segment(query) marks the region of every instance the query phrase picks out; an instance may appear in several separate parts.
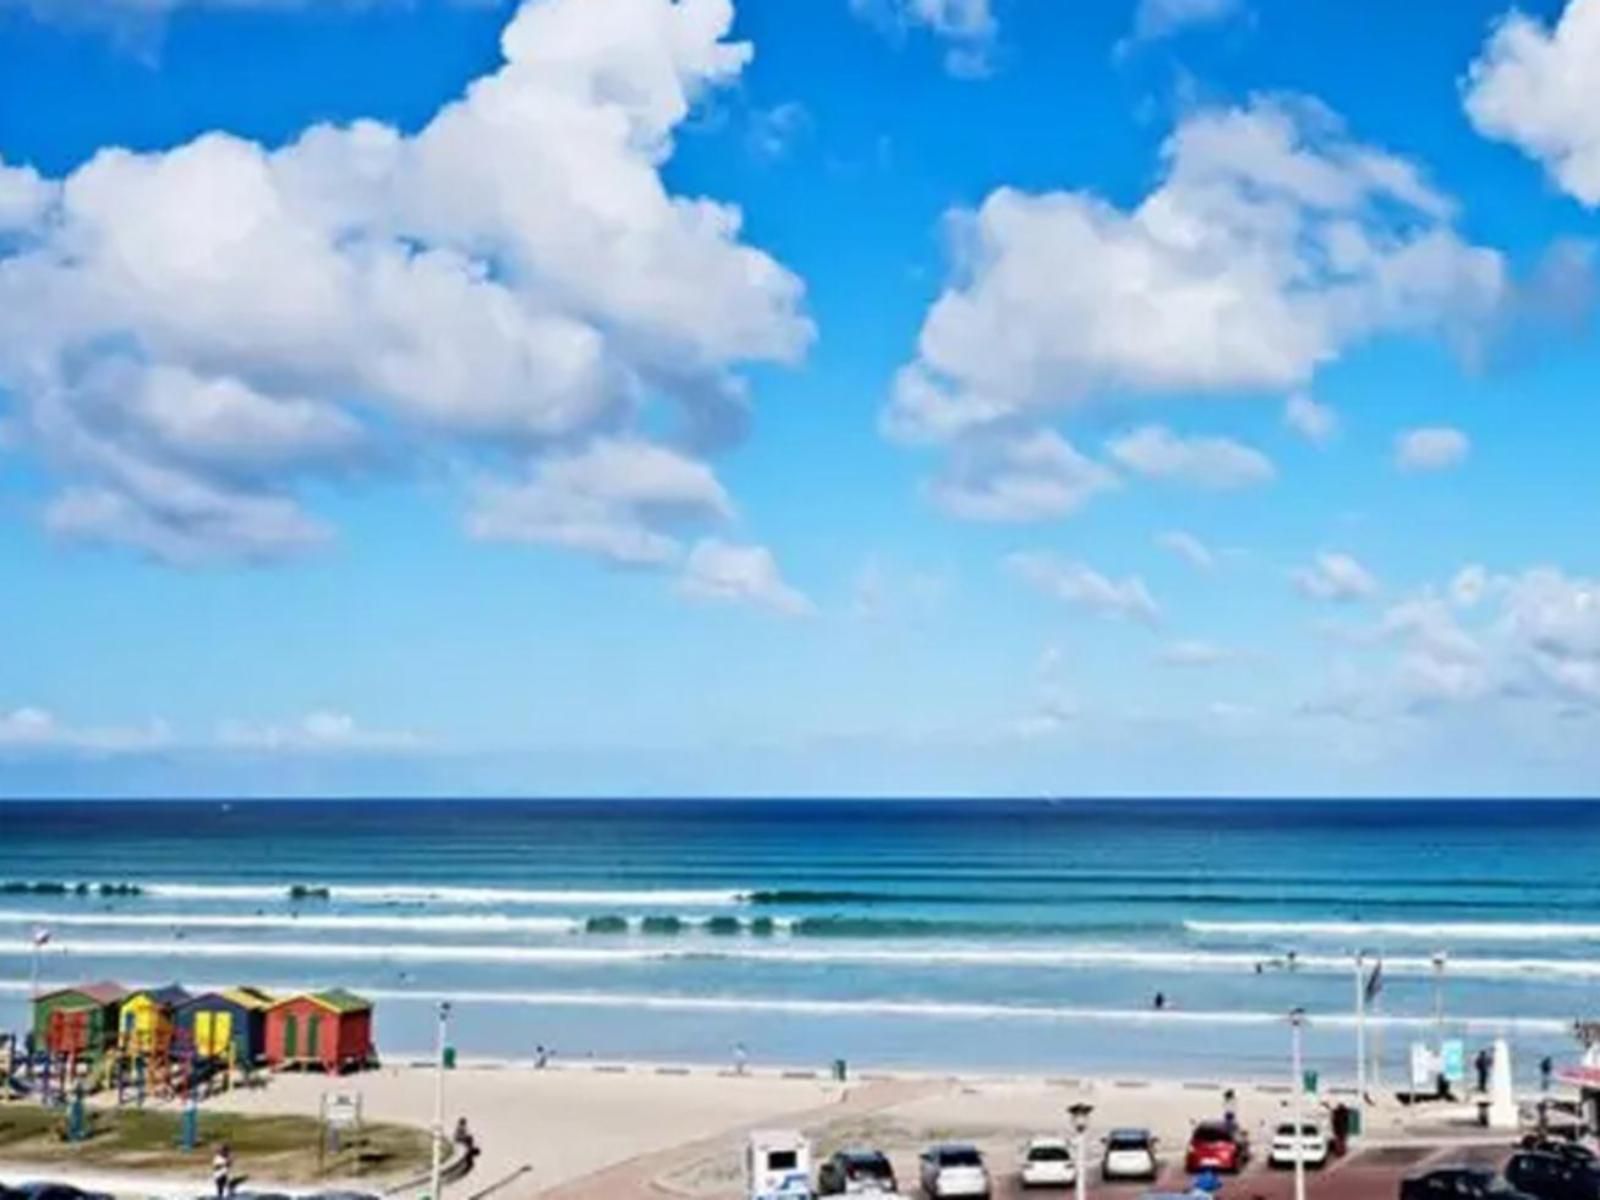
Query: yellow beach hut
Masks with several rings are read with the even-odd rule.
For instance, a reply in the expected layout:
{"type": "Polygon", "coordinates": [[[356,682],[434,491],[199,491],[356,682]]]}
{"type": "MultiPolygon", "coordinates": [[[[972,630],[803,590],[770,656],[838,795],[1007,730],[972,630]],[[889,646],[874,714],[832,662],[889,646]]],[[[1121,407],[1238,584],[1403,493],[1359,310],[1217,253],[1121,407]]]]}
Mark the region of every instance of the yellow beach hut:
{"type": "Polygon", "coordinates": [[[120,1045],[123,1053],[164,1056],[171,1053],[176,1011],[191,998],[181,986],[174,984],[166,987],[135,992],[124,1001],[121,1007],[121,1030],[120,1045]]]}

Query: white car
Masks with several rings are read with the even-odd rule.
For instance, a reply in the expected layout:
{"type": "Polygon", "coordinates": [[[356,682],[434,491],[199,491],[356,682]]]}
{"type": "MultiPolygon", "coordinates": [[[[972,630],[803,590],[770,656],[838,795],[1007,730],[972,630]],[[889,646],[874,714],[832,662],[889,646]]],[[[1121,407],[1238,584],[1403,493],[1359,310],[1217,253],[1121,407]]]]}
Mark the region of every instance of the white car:
{"type": "Polygon", "coordinates": [[[979,1151],[970,1145],[948,1144],[932,1147],[923,1153],[920,1160],[922,1189],[929,1200],[945,1200],[958,1197],[985,1200],[992,1194],[990,1178],[979,1151]]]}
{"type": "Polygon", "coordinates": [[[1148,1129],[1114,1129],[1105,1140],[1105,1150],[1101,1172],[1103,1180],[1140,1180],[1153,1181],[1160,1172],[1155,1153],[1155,1138],[1148,1129]]]}
{"type": "Polygon", "coordinates": [[[1030,1141],[1024,1149],[1020,1171],[1020,1180],[1023,1188],[1070,1187],[1076,1183],[1077,1169],[1069,1145],[1063,1138],[1041,1137],[1030,1141]]]}
{"type": "Polygon", "coordinates": [[[1330,1150],[1328,1138],[1320,1126],[1314,1122],[1302,1121],[1297,1129],[1293,1122],[1279,1124],[1275,1129],[1267,1159],[1273,1167],[1292,1167],[1297,1160],[1309,1167],[1322,1168],[1329,1160],[1330,1150]]]}

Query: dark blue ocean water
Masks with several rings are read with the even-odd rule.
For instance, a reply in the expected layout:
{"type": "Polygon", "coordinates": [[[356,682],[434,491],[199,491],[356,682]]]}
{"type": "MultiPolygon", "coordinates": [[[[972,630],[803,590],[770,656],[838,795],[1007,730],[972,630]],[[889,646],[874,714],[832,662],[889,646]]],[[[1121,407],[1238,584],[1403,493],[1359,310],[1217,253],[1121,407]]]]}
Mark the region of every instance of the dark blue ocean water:
{"type": "Polygon", "coordinates": [[[1302,1005],[1312,1014],[1312,1058],[1335,1075],[1353,1071],[1354,953],[1385,963],[1377,1027],[1387,1070],[1398,1074],[1408,1042],[1431,1035],[1440,997],[1448,1031],[1474,1041],[1507,1031],[1526,1070],[1546,1051],[1570,1057],[1569,1022],[1600,1010],[1600,803],[1501,802],[285,802],[232,803],[0,803],[0,1025],[19,1026],[31,972],[30,931],[51,931],[38,968],[46,983],[107,975],[127,982],[252,983],[283,989],[342,984],[378,998],[380,1046],[393,1056],[424,1050],[437,997],[456,999],[454,1038],[463,1053],[527,1058],[541,1043],[564,1055],[722,1061],[742,1042],[754,1060],[814,1065],[839,1056],[866,1063],[1067,1073],[1085,1071],[1267,1075],[1281,1070],[1287,1010],[1302,1005]],[[138,883],[138,896],[102,894],[101,884],[138,883]]]}

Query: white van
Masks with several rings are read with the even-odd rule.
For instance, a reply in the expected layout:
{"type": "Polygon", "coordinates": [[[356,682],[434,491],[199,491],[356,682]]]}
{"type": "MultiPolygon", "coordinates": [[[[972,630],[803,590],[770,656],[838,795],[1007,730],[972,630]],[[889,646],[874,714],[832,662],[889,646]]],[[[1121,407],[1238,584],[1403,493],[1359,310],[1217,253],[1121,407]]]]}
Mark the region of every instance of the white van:
{"type": "Polygon", "coordinates": [[[811,1151],[809,1143],[803,1135],[792,1131],[767,1130],[751,1133],[748,1140],[746,1158],[747,1200],[812,1200],[811,1169],[811,1151]]]}

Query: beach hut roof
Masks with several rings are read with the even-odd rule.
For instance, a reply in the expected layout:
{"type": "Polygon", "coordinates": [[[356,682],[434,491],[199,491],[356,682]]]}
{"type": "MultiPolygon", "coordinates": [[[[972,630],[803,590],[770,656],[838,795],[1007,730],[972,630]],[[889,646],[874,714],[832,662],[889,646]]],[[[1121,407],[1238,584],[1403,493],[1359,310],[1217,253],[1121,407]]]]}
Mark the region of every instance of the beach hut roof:
{"type": "Polygon", "coordinates": [[[312,998],[341,1014],[368,1010],[372,1007],[370,1001],[345,989],[332,989],[314,994],[312,998]]]}
{"type": "Polygon", "coordinates": [[[120,985],[109,981],[102,981],[58,989],[44,995],[39,999],[48,999],[72,994],[85,996],[94,1003],[103,1006],[120,1002],[128,996],[128,991],[120,985]]]}
{"type": "Polygon", "coordinates": [[[145,989],[128,997],[129,1000],[141,997],[146,997],[156,1004],[164,1007],[175,1008],[188,1003],[193,997],[182,987],[176,983],[157,988],[145,989]]]}
{"type": "Polygon", "coordinates": [[[247,985],[225,990],[221,995],[242,1007],[257,1011],[263,1011],[275,1004],[275,997],[263,989],[247,985]]]}

